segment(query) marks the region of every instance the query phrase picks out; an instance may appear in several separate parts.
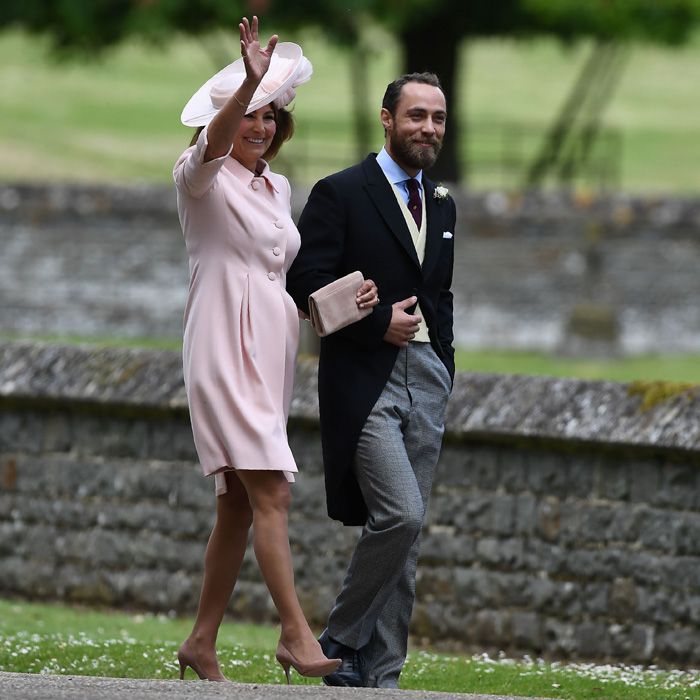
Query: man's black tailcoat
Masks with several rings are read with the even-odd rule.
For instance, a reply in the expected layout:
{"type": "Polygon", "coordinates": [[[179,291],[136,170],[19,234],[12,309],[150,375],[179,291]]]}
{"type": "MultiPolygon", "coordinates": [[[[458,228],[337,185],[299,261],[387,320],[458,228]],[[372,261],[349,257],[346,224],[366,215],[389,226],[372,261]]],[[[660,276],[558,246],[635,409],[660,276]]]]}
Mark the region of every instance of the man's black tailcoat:
{"type": "Polygon", "coordinates": [[[301,248],[287,275],[287,289],[300,309],[308,312],[308,296],[321,287],[356,269],[377,284],[381,302],[368,317],[321,340],[318,383],[328,516],[349,525],[365,525],[367,513],[363,498],[353,473],[352,464],[359,435],[365,420],[386,384],[399,349],[383,340],[392,315],[392,304],[415,295],[427,324],[432,346],[454,378],[453,315],[451,287],[454,237],[447,235],[455,232],[456,209],[452,197],[434,198],[435,184],[423,177],[427,222],[427,231],[424,261],[421,268],[406,221],[390,185],[376,160],[376,154],[370,154],[362,163],[323,179],[315,185],[300,218],[301,248]]]}

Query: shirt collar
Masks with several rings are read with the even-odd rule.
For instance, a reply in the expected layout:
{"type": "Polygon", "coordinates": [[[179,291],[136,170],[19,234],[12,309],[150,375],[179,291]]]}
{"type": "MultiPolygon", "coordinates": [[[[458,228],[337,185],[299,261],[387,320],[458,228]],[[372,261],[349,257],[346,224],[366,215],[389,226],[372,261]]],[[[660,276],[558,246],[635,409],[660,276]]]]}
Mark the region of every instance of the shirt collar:
{"type": "MultiPolygon", "coordinates": [[[[405,181],[411,178],[393,159],[383,146],[376,159],[378,164],[385,174],[388,180],[394,185],[405,183],[405,181]]],[[[422,170],[415,175],[415,179],[422,185],[422,170]]]]}
{"type": "Polygon", "coordinates": [[[260,158],[259,164],[265,164],[259,176],[249,170],[237,160],[233,157],[227,157],[225,163],[227,168],[243,185],[248,186],[257,177],[263,177],[267,183],[276,193],[280,192],[270,177],[271,173],[268,163],[260,158]]]}

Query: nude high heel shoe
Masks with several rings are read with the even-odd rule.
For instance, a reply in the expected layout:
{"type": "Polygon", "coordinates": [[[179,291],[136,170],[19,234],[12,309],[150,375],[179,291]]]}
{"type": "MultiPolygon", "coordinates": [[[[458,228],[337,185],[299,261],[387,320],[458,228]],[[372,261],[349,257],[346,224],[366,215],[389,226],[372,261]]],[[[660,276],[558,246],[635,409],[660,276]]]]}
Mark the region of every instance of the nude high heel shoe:
{"type": "Polygon", "coordinates": [[[201,669],[192,651],[185,640],[178,651],[178,661],[180,668],[180,680],[184,680],[184,675],[188,666],[194,671],[201,680],[205,680],[217,682],[224,682],[228,680],[219,670],[215,675],[207,676],[201,669]]]}
{"type": "Polygon", "coordinates": [[[311,662],[302,663],[279,641],[276,653],[276,659],[284,669],[287,685],[291,685],[290,672],[289,670],[291,666],[301,675],[307,677],[321,677],[329,674],[335,671],[342,664],[342,659],[329,659],[323,656],[311,662]]]}

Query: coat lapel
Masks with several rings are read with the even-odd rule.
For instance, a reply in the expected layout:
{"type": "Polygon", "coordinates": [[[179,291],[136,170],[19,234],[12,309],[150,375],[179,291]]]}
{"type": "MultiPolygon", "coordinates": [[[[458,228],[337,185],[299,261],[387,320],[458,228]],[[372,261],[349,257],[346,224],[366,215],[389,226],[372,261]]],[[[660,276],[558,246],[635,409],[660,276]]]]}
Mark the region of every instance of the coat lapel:
{"type": "Polygon", "coordinates": [[[442,243],[442,223],[444,219],[439,208],[445,204],[434,198],[435,183],[429,180],[424,175],[423,180],[424,193],[426,198],[425,204],[427,221],[425,254],[422,269],[424,278],[428,277],[439,257],[442,243]]]}
{"type": "MultiPolygon", "coordinates": [[[[365,189],[382,217],[393,234],[415,264],[420,269],[420,265],[411,235],[390,184],[376,161],[376,154],[370,154],[364,162],[363,167],[366,176],[365,189]]],[[[428,215],[428,225],[431,220],[428,215]]]]}

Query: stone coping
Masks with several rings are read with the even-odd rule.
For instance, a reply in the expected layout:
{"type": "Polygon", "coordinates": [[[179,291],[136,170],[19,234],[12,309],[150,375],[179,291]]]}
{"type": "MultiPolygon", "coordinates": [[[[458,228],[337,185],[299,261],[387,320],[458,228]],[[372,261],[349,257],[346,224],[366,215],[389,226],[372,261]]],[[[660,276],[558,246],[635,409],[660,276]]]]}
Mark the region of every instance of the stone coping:
{"type": "MultiPolygon", "coordinates": [[[[474,373],[458,373],[447,413],[447,438],[455,440],[541,440],[571,443],[597,443],[603,446],[644,448],[666,452],[700,453],[700,386],[669,383],[626,384],[604,381],[588,381],[575,379],[474,373]]],[[[0,405],[73,406],[94,410],[144,412],[187,412],[180,353],[176,351],[22,342],[2,342],[0,346],[0,405]]],[[[316,366],[312,359],[299,359],[290,420],[316,423],[318,417],[316,366]]]]}
{"type": "Polygon", "coordinates": [[[663,382],[643,382],[628,384],[615,382],[515,375],[474,374],[459,374],[456,380],[447,415],[447,428],[452,433],[471,436],[551,439],[575,442],[592,442],[612,446],[624,446],[700,452],[700,386],[663,382]]]}
{"type": "Polygon", "coordinates": [[[70,403],[171,409],[186,411],[187,403],[183,381],[181,356],[179,352],[127,348],[21,342],[0,343],[0,401],[16,400],[25,401],[70,403]]]}
{"type": "MultiPolygon", "coordinates": [[[[544,224],[559,221],[595,221],[606,225],[608,232],[638,231],[640,225],[668,234],[700,230],[700,197],[686,197],[652,194],[638,194],[553,191],[513,192],[500,191],[472,192],[450,185],[450,191],[457,201],[461,220],[506,225],[518,221],[544,224]]],[[[174,184],[142,184],[129,186],[58,183],[0,183],[0,220],[27,221],[34,224],[46,222],[70,221],[87,217],[128,220],[141,217],[176,220],[176,201],[174,184]]],[[[295,185],[292,189],[292,210],[297,213],[301,211],[311,189],[309,185],[295,185]]]]}

